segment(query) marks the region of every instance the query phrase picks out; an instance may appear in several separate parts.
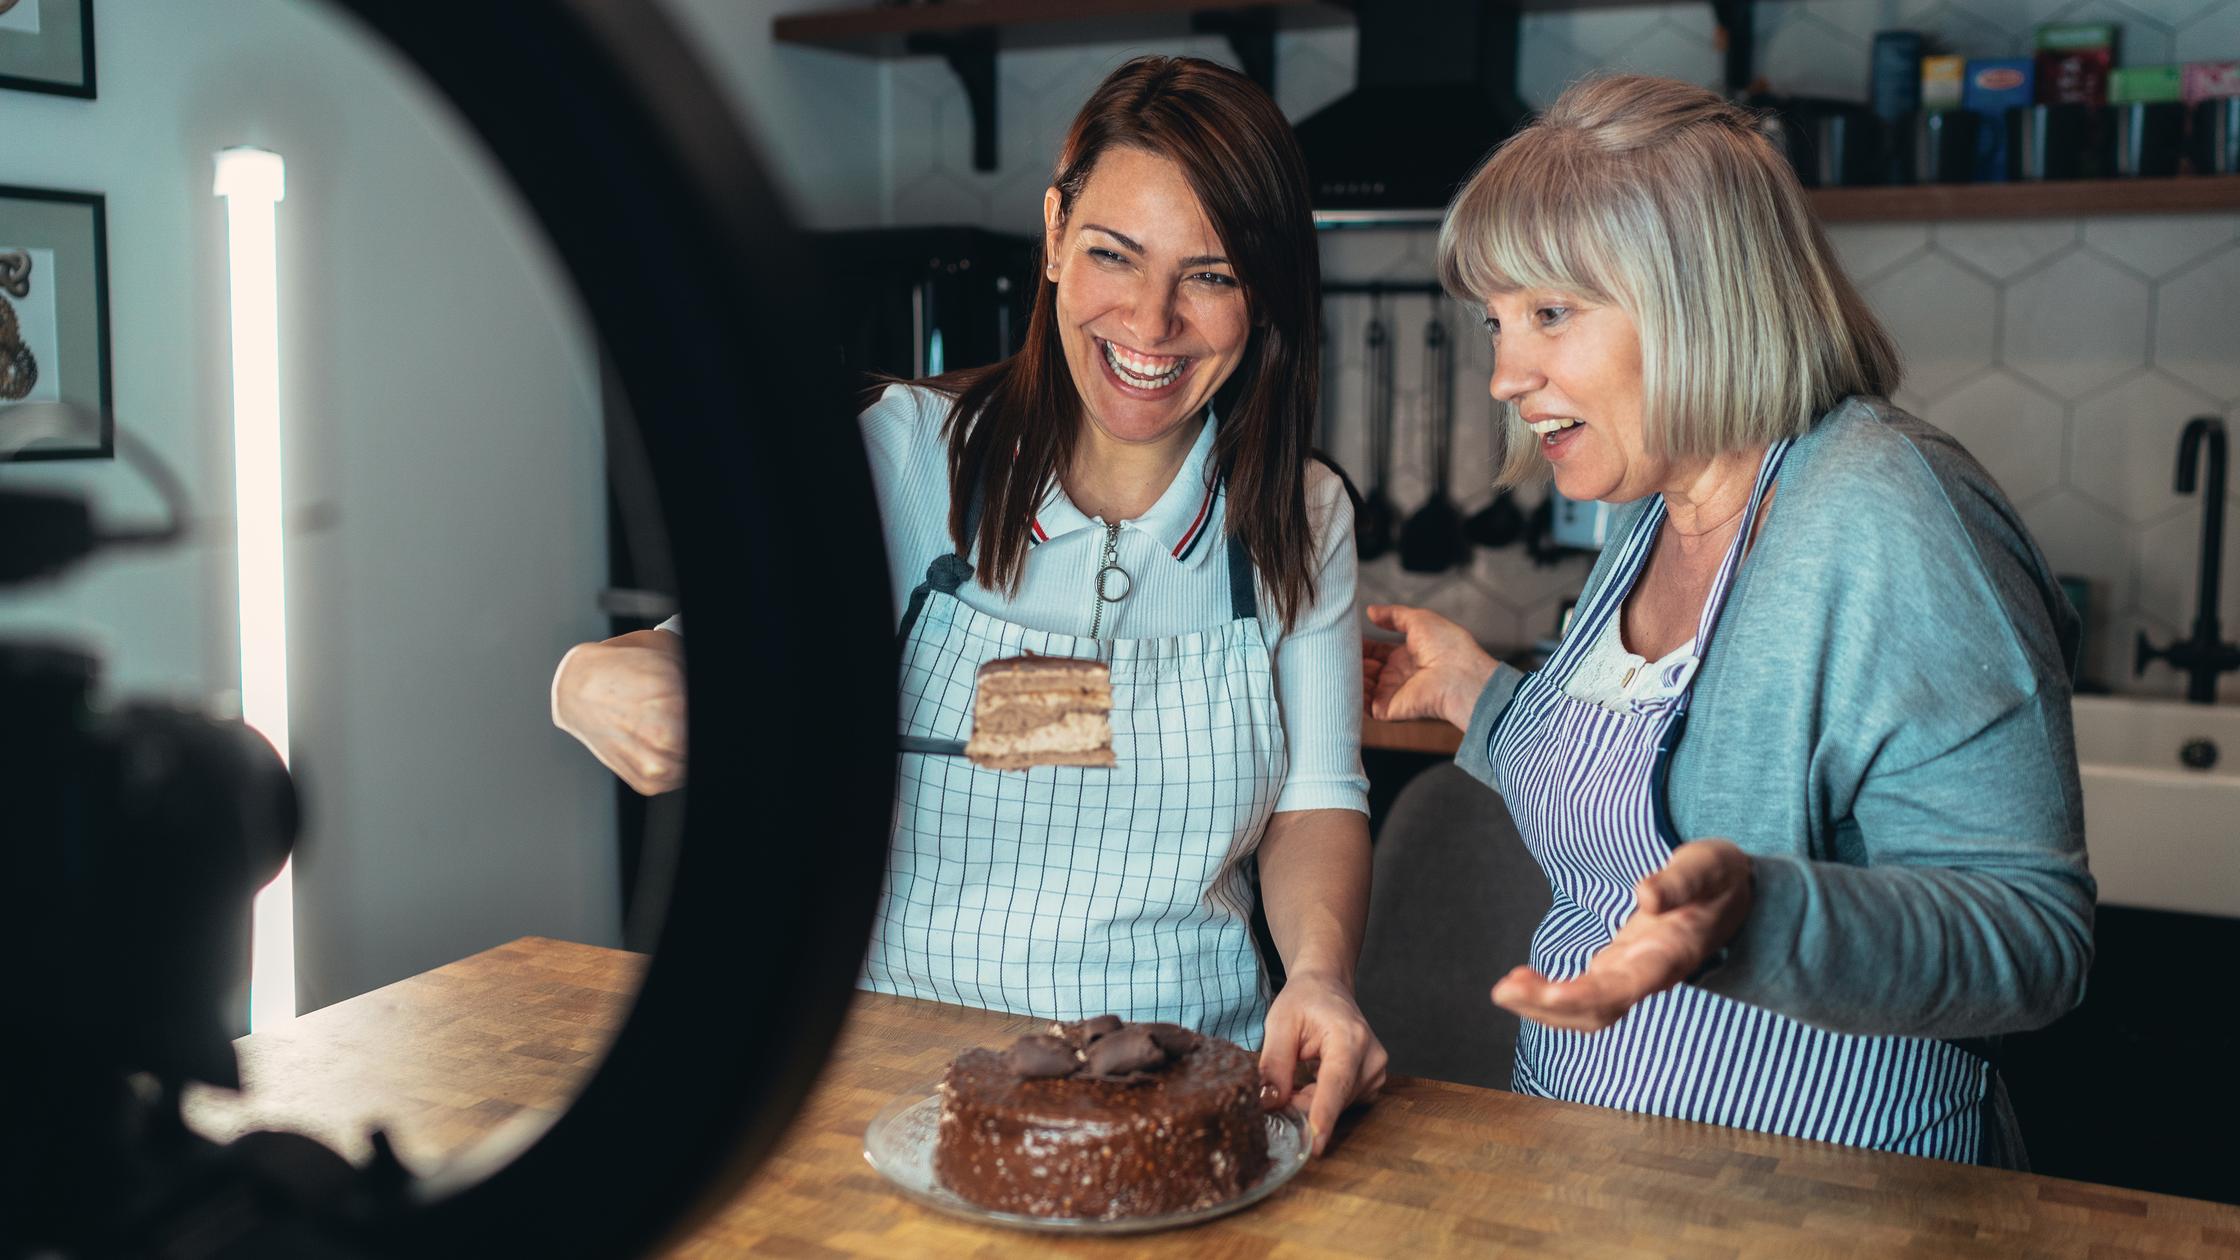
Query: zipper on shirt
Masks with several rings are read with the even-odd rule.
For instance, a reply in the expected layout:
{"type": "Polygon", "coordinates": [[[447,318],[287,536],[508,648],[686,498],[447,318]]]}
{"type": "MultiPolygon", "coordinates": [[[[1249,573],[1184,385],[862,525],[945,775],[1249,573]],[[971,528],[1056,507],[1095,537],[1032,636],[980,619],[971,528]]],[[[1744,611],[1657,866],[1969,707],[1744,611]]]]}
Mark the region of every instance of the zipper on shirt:
{"type": "MultiPolygon", "coordinates": [[[[1107,602],[1107,574],[1115,574],[1127,581],[1127,574],[1117,566],[1117,541],[1120,528],[1120,522],[1111,522],[1106,525],[1106,537],[1101,559],[1093,581],[1094,599],[1090,637],[1093,641],[1100,636],[1102,608],[1107,602]]],[[[1123,598],[1128,592],[1126,587],[1114,599],[1123,598]]]]}

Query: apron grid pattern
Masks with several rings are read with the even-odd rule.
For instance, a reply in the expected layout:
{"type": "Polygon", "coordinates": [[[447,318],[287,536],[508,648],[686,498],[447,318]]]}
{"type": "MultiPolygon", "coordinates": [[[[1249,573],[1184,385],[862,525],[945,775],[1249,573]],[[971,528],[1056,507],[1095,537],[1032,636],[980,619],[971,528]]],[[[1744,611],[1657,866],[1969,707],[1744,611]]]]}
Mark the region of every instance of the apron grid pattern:
{"type": "MultiPolygon", "coordinates": [[[[1167,638],[1096,640],[1034,630],[970,608],[955,596],[953,585],[967,569],[936,564],[905,635],[900,733],[947,740],[969,735],[976,670],[988,660],[1025,653],[1106,659],[1112,668],[1115,768],[1043,767],[997,773],[953,757],[904,753],[887,878],[860,983],[878,990],[1062,1020],[1106,1013],[1181,1023],[1255,1046],[1269,995],[1249,926],[1251,891],[1244,866],[1271,813],[1287,766],[1270,653],[1252,607],[1223,626],[1167,638]]],[[[1229,564],[1247,563],[1232,543],[1229,564]]]]}

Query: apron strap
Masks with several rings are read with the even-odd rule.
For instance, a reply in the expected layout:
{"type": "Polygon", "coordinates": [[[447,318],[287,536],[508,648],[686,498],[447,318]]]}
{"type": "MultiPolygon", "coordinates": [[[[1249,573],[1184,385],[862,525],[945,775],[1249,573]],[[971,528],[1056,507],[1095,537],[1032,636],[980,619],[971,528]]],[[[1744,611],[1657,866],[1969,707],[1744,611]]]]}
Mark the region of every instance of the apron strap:
{"type": "MultiPolygon", "coordinates": [[[[928,566],[925,577],[911,593],[898,630],[898,640],[907,641],[930,592],[936,591],[953,595],[973,576],[974,568],[963,554],[945,553],[936,557],[928,566]]],[[[967,505],[964,533],[968,550],[976,537],[982,514],[983,496],[977,487],[967,505]]]]}
{"type": "Polygon", "coordinates": [[[1258,615],[1255,573],[1248,554],[1240,540],[1232,534],[1227,539],[1226,558],[1233,620],[1255,619],[1258,615]]]}
{"type": "MultiPolygon", "coordinates": [[[[1765,495],[1775,480],[1793,439],[1783,438],[1773,444],[1763,458],[1735,538],[1731,541],[1701,612],[1694,653],[1698,661],[1707,656],[1710,640],[1752,536],[1765,495]]],[[[1683,709],[1692,693],[1691,687],[1680,699],[1683,709]]]]}

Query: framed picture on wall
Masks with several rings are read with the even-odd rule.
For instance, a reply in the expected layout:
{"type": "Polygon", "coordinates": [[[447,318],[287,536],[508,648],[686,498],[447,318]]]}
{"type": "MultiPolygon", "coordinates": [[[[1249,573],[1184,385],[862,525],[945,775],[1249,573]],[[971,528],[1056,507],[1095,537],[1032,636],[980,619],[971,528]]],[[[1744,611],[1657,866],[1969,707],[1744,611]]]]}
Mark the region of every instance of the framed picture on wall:
{"type": "Polygon", "coordinates": [[[106,458],[114,453],[108,318],[104,197],[97,194],[0,185],[0,459],[106,458]],[[80,416],[99,421],[70,427],[86,430],[60,437],[51,404],[73,405],[80,416]]]}
{"type": "Polygon", "coordinates": [[[0,0],[0,88],[91,98],[96,94],[93,0],[0,0]]]}

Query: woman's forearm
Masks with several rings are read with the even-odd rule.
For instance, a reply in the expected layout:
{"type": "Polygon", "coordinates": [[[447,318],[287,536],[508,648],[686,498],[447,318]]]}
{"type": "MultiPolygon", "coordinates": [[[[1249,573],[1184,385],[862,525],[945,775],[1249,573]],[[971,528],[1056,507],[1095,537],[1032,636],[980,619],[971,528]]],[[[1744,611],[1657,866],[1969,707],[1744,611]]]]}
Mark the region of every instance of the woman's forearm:
{"type": "Polygon", "coordinates": [[[1258,851],[1261,889],[1270,930],[1288,976],[1318,975],[1351,990],[1366,920],[1370,885],[1370,843],[1366,816],[1352,809],[1322,809],[1274,813],[1258,851]]]}

